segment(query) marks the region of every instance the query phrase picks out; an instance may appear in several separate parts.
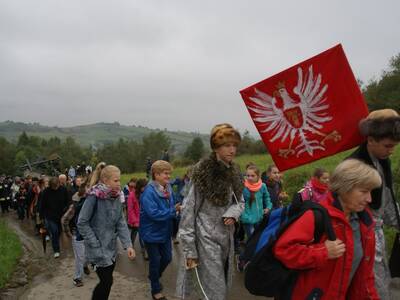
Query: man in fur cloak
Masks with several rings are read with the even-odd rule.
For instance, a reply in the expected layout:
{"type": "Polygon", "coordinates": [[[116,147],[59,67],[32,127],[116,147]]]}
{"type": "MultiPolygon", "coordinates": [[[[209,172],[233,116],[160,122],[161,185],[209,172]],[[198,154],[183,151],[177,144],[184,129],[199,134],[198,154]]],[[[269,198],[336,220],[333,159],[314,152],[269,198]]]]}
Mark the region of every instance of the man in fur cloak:
{"type": "Polygon", "coordinates": [[[195,166],[192,177],[190,191],[183,203],[182,216],[179,233],[181,240],[184,260],[178,275],[177,286],[177,294],[182,299],[189,299],[188,295],[195,296],[194,289],[198,291],[196,299],[200,297],[204,299],[221,300],[225,299],[231,283],[234,263],[234,224],[239,218],[244,208],[244,201],[242,196],[243,184],[238,166],[233,163],[237,148],[241,140],[240,133],[228,124],[219,124],[212,129],[210,140],[212,152],[209,157],[202,160],[195,166]]]}
{"type": "Polygon", "coordinates": [[[391,298],[389,287],[390,281],[390,273],[386,257],[385,240],[383,229],[383,225],[394,227],[399,230],[400,228],[396,218],[396,203],[393,188],[391,164],[389,158],[400,141],[400,117],[397,112],[391,109],[384,109],[371,112],[368,116],[360,122],[360,131],[367,139],[350,157],[359,159],[375,168],[381,176],[383,182],[381,187],[371,192],[372,200],[370,205],[376,224],[375,229],[376,249],[374,269],[375,279],[375,284],[379,295],[382,300],[390,300],[391,298]]]}

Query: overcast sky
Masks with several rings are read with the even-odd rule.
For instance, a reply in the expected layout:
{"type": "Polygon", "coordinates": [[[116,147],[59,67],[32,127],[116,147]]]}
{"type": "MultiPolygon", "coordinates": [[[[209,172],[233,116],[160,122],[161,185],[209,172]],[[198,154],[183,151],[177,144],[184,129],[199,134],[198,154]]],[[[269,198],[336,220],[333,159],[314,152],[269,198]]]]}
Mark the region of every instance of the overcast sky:
{"type": "Polygon", "coordinates": [[[0,121],[10,120],[64,126],[117,121],[123,124],[207,133],[215,123],[229,122],[242,130],[247,129],[255,133],[255,128],[239,94],[240,90],[337,44],[342,43],[355,75],[365,82],[380,76],[382,70],[387,68],[389,59],[400,52],[400,1],[317,1],[235,1],[207,0],[155,1],[46,0],[28,1],[10,0],[0,1],[0,121]]]}

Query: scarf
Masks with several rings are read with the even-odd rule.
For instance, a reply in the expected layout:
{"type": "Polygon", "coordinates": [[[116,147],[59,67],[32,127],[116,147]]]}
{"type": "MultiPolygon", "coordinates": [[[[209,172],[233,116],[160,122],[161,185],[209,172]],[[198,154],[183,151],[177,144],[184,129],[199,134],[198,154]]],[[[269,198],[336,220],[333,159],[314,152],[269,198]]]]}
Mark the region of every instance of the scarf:
{"type": "Polygon", "coordinates": [[[162,194],[167,201],[169,201],[170,196],[171,196],[169,191],[167,187],[162,186],[162,185],[155,181],[152,182],[155,184],[153,184],[156,189],[162,194]]]}
{"type": "Polygon", "coordinates": [[[212,152],[209,157],[202,160],[195,166],[192,177],[192,181],[196,187],[201,197],[212,203],[216,206],[222,207],[227,205],[231,201],[232,201],[230,193],[232,190],[238,200],[242,197],[243,183],[240,175],[240,171],[237,165],[233,163],[228,164],[228,165],[223,162],[218,160],[215,152],[212,152]]]}
{"type": "Polygon", "coordinates": [[[311,184],[314,189],[318,192],[322,194],[328,191],[328,185],[323,183],[316,178],[314,177],[312,177],[311,180],[311,184]]]}
{"type": "Polygon", "coordinates": [[[123,193],[119,190],[113,190],[103,183],[99,183],[95,185],[87,192],[87,195],[93,195],[100,199],[108,199],[110,198],[114,200],[114,199],[121,198],[121,193],[123,193]]]}
{"type": "Polygon", "coordinates": [[[244,184],[246,188],[247,188],[252,192],[256,192],[260,190],[262,186],[262,182],[260,178],[257,183],[251,183],[247,180],[245,180],[244,184]]]}

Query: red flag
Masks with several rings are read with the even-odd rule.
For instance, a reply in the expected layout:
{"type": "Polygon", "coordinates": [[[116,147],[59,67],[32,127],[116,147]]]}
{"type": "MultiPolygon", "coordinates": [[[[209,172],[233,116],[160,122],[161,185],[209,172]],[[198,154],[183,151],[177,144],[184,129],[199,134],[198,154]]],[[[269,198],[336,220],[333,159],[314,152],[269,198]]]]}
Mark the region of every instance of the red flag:
{"type": "Polygon", "coordinates": [[[359,121],[368,115],[368,109],[345,55],[342,47],[340,44],[275,75],[245,89],[240,92],[250,114],[263,140],[279,170],[287,170],[337,153],[359,145],[363,140],[358,128],[359,121]]]}

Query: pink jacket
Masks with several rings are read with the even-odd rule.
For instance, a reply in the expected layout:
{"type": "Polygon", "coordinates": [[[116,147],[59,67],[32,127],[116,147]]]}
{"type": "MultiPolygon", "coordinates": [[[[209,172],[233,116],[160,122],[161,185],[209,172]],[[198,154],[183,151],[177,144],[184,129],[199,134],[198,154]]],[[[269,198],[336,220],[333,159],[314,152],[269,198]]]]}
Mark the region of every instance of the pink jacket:
{"type": "Polygon", "coordinates": [[[134,190],[129,193],[129,194],[127,202],[128,218],[128,225],[132,226],[133,227],[139,227],[139,217],[140,215],[139,202],[135,194],[135,190],[134,190]]]}

